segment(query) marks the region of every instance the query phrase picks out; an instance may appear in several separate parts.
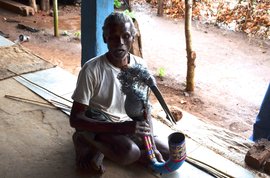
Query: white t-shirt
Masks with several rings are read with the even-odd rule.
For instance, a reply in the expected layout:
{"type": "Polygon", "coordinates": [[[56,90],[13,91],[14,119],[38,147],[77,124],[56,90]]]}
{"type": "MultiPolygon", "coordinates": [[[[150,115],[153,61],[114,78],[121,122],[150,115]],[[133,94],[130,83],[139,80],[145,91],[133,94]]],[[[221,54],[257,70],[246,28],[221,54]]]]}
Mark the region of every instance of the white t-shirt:
{"type": "MultiPolygon", "coordinates": [[[[77,82],[77,86],[73,94],[72,99],[77,102],[82,104],[89,105],[90,107],[98,109],[104,112],[109,114],[114,122],[121,122],[125,121],[130,120],[126,113],[124,108],[124,104],[126,96],[122,93],[121,89],[121,85],[117,77],[121,70],[110,63],[105,54],[100,56],[93,58],[86,62],[82,68],[79,74],[77,82]]],[[[130,54],[130,61],[129,65],[132,66],[136,64],[141,64],[146,67],[146,63],[143,59],[130,54]]]]}

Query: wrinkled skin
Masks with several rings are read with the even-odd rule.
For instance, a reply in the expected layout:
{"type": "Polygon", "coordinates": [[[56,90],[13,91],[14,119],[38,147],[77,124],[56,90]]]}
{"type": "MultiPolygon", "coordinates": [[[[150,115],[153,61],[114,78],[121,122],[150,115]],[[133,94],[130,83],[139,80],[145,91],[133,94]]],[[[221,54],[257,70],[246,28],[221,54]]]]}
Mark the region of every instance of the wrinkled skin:
{"type": "Polygon", "coordinates": [[[108,49],[107,57],[111,63],[115,66],[120,68],[128,64],[128,56],[129,50],[130,50],[134,40],[134,38],[131,34],[129,28],[130,30],[130,24],[128,23],[123,24],[125,25],[111,25],[109,29],[109,32],[107,36],[104,36],[104,40],[107,45],[108,49]]]}

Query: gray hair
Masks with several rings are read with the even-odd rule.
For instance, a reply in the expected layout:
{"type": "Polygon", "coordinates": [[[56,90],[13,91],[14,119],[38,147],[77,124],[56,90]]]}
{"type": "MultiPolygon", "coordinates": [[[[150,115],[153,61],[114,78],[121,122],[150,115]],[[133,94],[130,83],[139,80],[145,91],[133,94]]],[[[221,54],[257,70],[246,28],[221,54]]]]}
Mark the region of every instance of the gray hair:
{"type": "Polygon", "coordinates": [[[130,31],[132,36],[135,37],[137,31],[134,25],[133,21],[129,16],[124,14],[125,13],[117,12],[113,12],[106,18],[104,24],[102,28],[103,32],[103,36],[107,36],[109,32],[109,26],[114,25],[124,25],[125,23],[129,23],[130,25],[130,31]]]}

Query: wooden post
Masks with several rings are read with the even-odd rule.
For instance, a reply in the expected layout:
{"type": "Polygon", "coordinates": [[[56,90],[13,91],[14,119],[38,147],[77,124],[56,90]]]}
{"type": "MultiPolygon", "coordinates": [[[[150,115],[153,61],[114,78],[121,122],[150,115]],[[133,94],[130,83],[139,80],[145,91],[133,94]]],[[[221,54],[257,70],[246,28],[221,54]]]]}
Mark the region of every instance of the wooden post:
{"type": "Polygon", "coordinates": [[[59,36],[58,27],[58,4],[57,0],[53,0],[53,7],[54,21],[54,36],[58,37],[59,36]]]}
{"type": "Polygon", "coordinates": [[[50,9],[50,0],[41,0],[40,4],[41,10],[48,12],[50,9]]]}
{"type": "Polygon", "coordinates": [[[37,11],[37,9],[36,0],[29,0],[30,4],[30,5],[34,10],[35,14],[37,11]]]}
{"type": "Polygon", "coordinates": [[[137,28],[137,33],[134,39],[134,41],[130,50],[130,54],[131,53],[142,58],[143,58],[142,49],[141,35],[138,22],[134,17],[133,20],[136,30],[137,28]]]}
{"type": "Polygon", "coordinates": [[[191,30],[192,12],[192,0],[185,0],[185,32],[186,42],[187,60],[187,67],[186,86],[186,91],[190,92],[194,91],[194,84],[195,68],[195,64],[196,54],[194,50],[193,52],[192,45],[192,39],[191,30]]]}
{"type": "Polygon", "coordinates": [[[158,10],[157,15],[159,16],[163,16],[163,0],[158,0],[158,10]]]}

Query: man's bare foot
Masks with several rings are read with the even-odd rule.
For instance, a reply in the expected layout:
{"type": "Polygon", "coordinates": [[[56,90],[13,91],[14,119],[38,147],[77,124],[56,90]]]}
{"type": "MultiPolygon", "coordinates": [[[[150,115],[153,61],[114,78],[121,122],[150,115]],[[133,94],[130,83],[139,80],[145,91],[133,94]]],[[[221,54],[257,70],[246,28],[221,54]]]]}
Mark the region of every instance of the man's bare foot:
{"type": "Polygon", "coordinates": [[[75,149],[76,155],[76,164],[78,168],[85,169],[89,169],[91,168],[101,174],[105,172],[105,169],[103,165],[103,160],[104,156],[101,152],[97,151],[95,147],[90,144],[84,137],[85,134],[80,134],[79,132],[75,132],[73,135],[73,141],[75,149]]]}
{"type": "Polygon", "coordinates": [[[104,173],[105,171],[105,167],[103,165],[104,154],[103,154],[100,152],[96,152],[96,153],[91,160],[91,164],[92,168],[100,173],[104,173]]]}

